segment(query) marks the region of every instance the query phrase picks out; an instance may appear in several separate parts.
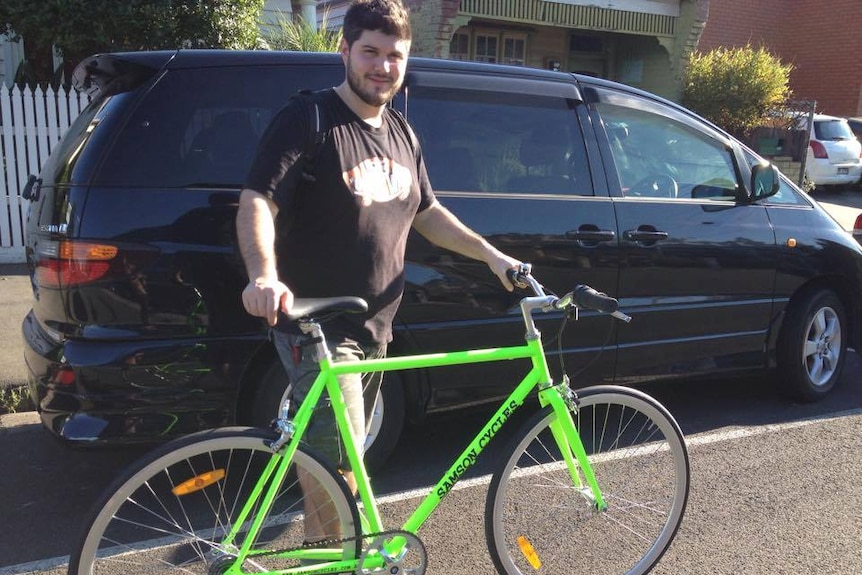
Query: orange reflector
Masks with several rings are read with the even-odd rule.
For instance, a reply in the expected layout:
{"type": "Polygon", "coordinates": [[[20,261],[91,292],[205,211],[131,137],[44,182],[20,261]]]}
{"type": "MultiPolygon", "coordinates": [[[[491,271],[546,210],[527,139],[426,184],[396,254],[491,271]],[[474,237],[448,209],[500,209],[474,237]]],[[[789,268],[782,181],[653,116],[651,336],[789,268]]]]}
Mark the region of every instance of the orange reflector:
{"type": "Polygon", "coordinates": [[[205,488],[224,478],[225,474],[224,469],[218,469],[198,475],[179,484],[172,489],[173,494],[177,496],[181,496],[189,494],[205,488]]]}
{"type": "Polygon", "coordinates": [[[117,246],[80,242],[76,242],[64,241],[59,243],[58,255],[61,259],[82,260],[109,260],[114,258],[118,252],[117,246]]]}
{"type": "Polygon", "coordinates": [[[522,553],[533,568],[537,570],[541,567],[541,562],[532,544],[523,536],[519,536],[517,541],[522,553]]]}

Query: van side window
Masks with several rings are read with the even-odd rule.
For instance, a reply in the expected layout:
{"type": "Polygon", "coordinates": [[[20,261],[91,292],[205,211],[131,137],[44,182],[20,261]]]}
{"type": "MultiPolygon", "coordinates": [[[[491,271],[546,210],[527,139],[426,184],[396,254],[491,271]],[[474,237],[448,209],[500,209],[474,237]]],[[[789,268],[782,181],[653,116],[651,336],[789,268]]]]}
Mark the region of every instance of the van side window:
{"type": "Polygon", "coordinates": [[[244,182],[259,140],[270,120],[299,89],[318,89],[330,85],[341,71],[333,67],[317,69],[261,66],[247,68],[227,67],[169,72],[157,82],[148,96],[134,112],[120,133],[96,176],[96,183],[104,185],[178,187],[208,186],[237,188],[244,182]]]}
{"type": "Polygon", "coordinates": [[[437,191],[448,191],[543,195],[594,195],[584,143],[575,113],[566,99],[518,94],[416,87],[410,90],[408,108],[410,121],[420,140],[432,186],[437,191]]]}
{"type": "Polygon", "coordinates": [[[638,107],[601,102],[595,105],[602,118],[619,180],[620,188],[624,196],[730,201],[735,201],[737,192],[737,179],[731,152],[718,140],[673,117],[649,110],[650,102],[638,107]]]}
{"type": "Polygon", "coordinates": [[[91,101],[74,120],[61,139],[55,146],[41,168],[43,174],[50,174],[50,178],[59,183],[69,180],[80,151],[87,141],[93,128],[98,125],[99,117],[105,114],[110,107],[110,102],[114,99],[121,99],[122,95],[95,101],[91,101]]]}

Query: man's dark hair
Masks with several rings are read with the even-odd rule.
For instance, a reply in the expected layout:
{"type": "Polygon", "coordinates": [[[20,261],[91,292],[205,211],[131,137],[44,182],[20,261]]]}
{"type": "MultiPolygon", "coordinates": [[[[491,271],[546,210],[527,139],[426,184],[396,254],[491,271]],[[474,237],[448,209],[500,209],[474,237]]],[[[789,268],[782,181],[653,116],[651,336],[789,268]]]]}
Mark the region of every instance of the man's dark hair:
{"type": "Polygon", "coordinates": [[[412,34],[408,11],[400,0],[354,0],[348,9],[343,19],[343,36],[349,47],[361,36],[364,31],[379,31],[385,34],[397,37],[400,40],[412,40],[412,34]]]}

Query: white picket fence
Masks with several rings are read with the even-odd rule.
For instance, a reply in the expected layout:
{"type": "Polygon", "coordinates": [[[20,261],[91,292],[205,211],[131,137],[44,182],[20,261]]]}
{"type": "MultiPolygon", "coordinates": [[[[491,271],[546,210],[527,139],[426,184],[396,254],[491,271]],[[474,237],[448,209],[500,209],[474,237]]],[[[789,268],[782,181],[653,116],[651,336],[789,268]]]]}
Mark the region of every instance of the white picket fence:
{"type": "Polygon", "coordinates": [[[20,197],[30,174],[38,175],[42,166],[68,127],[88,102],[87,96],[71,91],[36,88],[37,90],[0,87],[0,158],[3,170],[0,176],[0,263],[19,263],[24,261],[24,224],[29,202],[20,197]]]}

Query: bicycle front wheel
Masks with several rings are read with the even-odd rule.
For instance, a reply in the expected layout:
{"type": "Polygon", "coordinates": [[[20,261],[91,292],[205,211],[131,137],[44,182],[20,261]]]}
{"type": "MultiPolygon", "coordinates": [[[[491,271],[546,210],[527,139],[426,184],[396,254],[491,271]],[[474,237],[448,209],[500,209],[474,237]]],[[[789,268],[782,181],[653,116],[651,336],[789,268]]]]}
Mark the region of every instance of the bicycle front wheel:
{"type": "Polygon", "coordinates": [[[491,555],[498,570],[506,574],[539,573],[641,574],[648,572],[662,556],[675,535],[686,507],[689,485],[689,460],[683,436],[675,420],[659,403],[645,394],[631,389],[612,386],[597,386],[579,391],[579,407],[573,418],[607,507],[603,510],[598,510],[581,472],[582,486],[575,485],[550,429],[557,416],[549,407],[536,414],[513,440],[509,456],[495,473],[489,488],[486,510],[486,534],[491,555]]]}
{"type": "MultiPolygon", "coordinates": [[[[237,525],[237,517],[258,483],[263,469],[275,456],[266,443],[275,435],[263,429],[225,428],[190,435],[167,444],[128,470],[112,484],[96,507],[69,565],[69,574],[125,574],[176,572],[211,575],[224,572],[236,562],[236,553],[248,535],[251,522],[261,506],[258,500],[246,521],[237,525]]],[[[293,458],[292,467],[279,487],[273,504],[254,543],[254,552],[242,565],[242,573],[269,571],[300,566],[296,550],[304,543],[306,514],[327,518],[322,523],[328,538],[343,540],[314,549],[318,561],[357,559],[360,551],[358,510],[344,480],[329,466],[312,453],[299,449],[293,458]],[[298,476],[303,476],[303,489],[298,484],[298,476]]]]}

